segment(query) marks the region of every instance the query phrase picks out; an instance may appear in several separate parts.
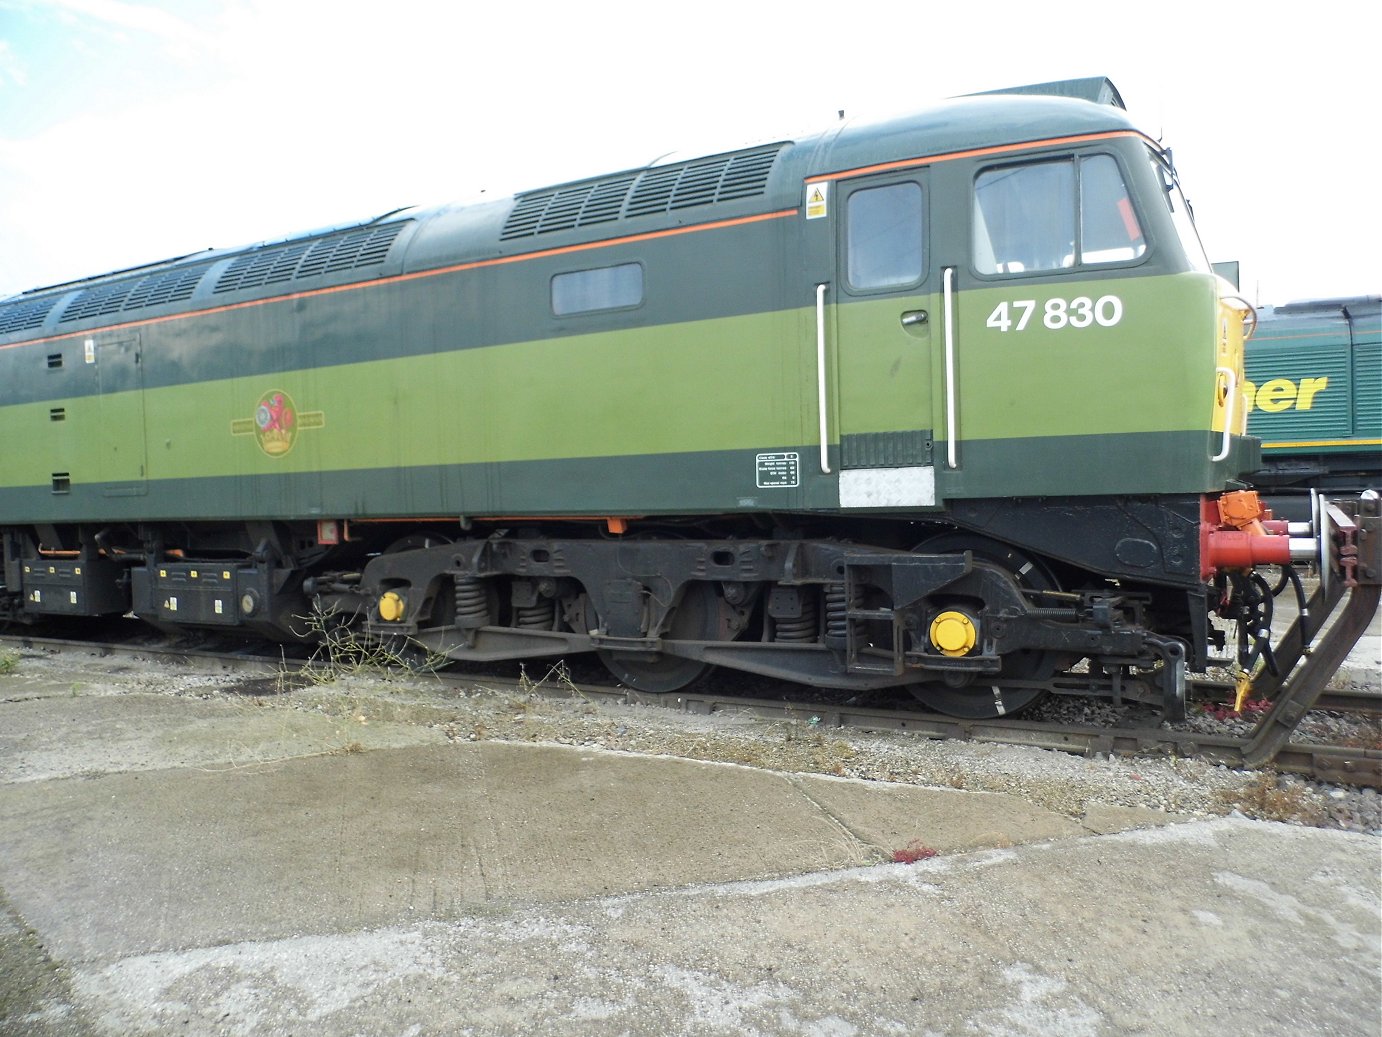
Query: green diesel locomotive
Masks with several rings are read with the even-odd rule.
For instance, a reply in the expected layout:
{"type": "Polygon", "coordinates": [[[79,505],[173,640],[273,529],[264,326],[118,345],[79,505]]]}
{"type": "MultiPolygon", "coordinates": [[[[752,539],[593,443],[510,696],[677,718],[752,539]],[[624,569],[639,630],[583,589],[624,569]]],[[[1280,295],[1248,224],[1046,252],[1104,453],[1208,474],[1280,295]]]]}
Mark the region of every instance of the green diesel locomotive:
{"type": "Polygon", "coordinates": [[[386,214],[367,222],[232,250],[206,252],[25,293],[0,303],[0,524],[5,552],[0,614],[12,620],[131,613],[161,627],[212,627],[295,639],[345,624],[375,638],[407,638],[451,659],[496,660],[596,652],[626,685],[652,693],[680,690],[717,665],[848,691],[905,685],[930,706],[968,717],[1014,712],[1049,692],[1150,696],[1179,711],[1185,666],[1203,667],[1215,640],[1210,610],[1234,608],[1255,564],[1318,556],[1319,540],[1267,526],[1218,498],[1261,465],[1257,440],[1244,436],[1243,304],[1210,270],[1166,150],[1132,124],[1106,80],[954,99],[914,114],[872,122],[839,121],[817,135],[652,165],[475,204],[386,214]]]}
{"type": "Polygon", "coordinates": [[[1382,486],[1382,297],[1374,296],[1307,300],[1260,309],[1258,326],[1246,353],[1249,432],[1262,441],[1263,467],[1251,479],[1263,493],[1304,495],[1313,489],[1336,493],[1353,493],[1382,486]]]}

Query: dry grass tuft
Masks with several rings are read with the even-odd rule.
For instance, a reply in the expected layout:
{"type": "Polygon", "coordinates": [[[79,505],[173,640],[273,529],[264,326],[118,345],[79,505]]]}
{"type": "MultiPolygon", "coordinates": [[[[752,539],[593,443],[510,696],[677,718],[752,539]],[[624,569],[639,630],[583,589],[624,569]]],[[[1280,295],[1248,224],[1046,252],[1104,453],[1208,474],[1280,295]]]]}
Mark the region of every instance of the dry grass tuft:
{"type": "Polygon", "coordinates": [[[1327,811],[1319,796],[1307,787],[1293,780],[1280,778],[1274,771],[1263,771],[1245,786],[1235,791],[1221,793],[1226,805],[1251,818],[1316,826],[1327,820],[1327,811]]]}

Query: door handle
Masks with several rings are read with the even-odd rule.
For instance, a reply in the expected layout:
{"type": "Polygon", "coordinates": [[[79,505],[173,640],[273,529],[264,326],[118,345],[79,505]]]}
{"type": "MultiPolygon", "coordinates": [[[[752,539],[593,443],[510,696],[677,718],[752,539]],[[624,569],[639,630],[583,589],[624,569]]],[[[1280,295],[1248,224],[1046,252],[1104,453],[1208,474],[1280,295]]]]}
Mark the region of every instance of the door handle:
{"type": "Polygon", "coordinates": [[[915,310],[904,312],[901,317],[901,323],[904,328],[927,324],[929,320],[929,316],[927,310],[915,310]]]}

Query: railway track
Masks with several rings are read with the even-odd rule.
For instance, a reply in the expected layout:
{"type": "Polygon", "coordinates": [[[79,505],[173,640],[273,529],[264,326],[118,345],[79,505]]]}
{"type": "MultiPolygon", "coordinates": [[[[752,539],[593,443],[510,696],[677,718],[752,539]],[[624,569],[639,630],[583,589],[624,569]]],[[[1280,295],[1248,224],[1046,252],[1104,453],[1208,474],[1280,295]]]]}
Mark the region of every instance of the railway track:
{"type": "MultiPolygon", "coordinates": [[[[807,716],[816,729],[903,732],[913,736],[1039,748],[1088,756],[1171,757],[1195,758],[1240,769],[1269,768],[1335,784],[1382,788],[1382,749],[1288,741],[1263,760],[1259,748],[1264,720],[1248,735],[1212,734],[1164,725],[1154,716],[1140,718],[1126,726],[1080,725],[1016,718],[974,720],[953,718],[909,708],[843,705],[815,700],[726,693],[719,690],[648,694],[592,680],[537,683],[473,669],[463,673],[439,671],[432,678],[459,688],[480,685],[557,696],[578,694],[590,700],[655,705],[703,715],[726,712],[775,720],[798,720],[807,716]]],[[[279,673],[312,663],[247,646],[233,651],[165,644],[104,642],[0,634],[0,648],[79,653],[106,658],[142,658],[179,666],[203,666],[229,673],[279,673]]],[[[1382,693],[1338,690],[1322,694],[1314,709],[1370,716],[1382,716],[1382,693]]],[[[1231,699],[1232,687],[1220,681],[1192,681],[1192,700],[1221,703],[1231,699]]]]}
{"type": "MultiPolygon", "coordinates": [[[[1318,697],[1313,708],[1320,711],[1377,716],[1382,716],[1382,692],[1366,690],[1326,688],[1318,697]]],[[[1191,693],[1193,698],[1202,703],[1211,702],[1224,706],[1231,705],[1235,698],[1235,688],[1231,682],[1212,680],[1198,680],[1191,682],[1191,693]]]]}

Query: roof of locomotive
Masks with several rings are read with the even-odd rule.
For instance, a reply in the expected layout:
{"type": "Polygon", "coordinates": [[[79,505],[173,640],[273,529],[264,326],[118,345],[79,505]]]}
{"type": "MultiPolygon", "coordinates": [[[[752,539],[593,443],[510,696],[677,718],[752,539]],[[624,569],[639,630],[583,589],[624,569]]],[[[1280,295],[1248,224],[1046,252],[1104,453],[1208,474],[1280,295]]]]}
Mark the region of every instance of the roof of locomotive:
{"type": "Polygon", "coordinates": [[[891,159],[939,157],[1004,146],[1097,133],[1138,129],[1124,111],[1116,106],[1062,97],[1025,95],[989,94],[957,98],[914,112],[877,120],[846,123],[833,135],[828,131],[815,140],[797,141],[796,148],[811,148],[818,140],[829,144],[806,177],[857,169],[891,159]]]}
{"type": "Polygon", "coordinates": [[[1332,340],[1352,341],[1354,345],[1377,342],[1382,334],[1382,295],[1300,300],[1277,306],[1266,305],[1258,308],[1259,319],[1257,331],[1247,343],[1248,352],[1271,343],[1289,343],[1295,348],[1308,348],[1332,340]]]}
{"type": "Polygon", "coordinates": [[[767,211],[794,209],[801,204],[803,181],[842,175],[891,162],[952,156],[1011,145],[1108,132],[1139,131],[1120,106],[1067,97],[994,94],[957,98],[917,111],[871,120],[841,120],[816,133],[689,159],[667,155],[645,166],[525,191],[479,205],[449,206],[417,213],[423,225],[408,244],[408,270],[533,251],[543,245],[557,246],[767,211]]]}
{"type": "Polygon", "coordinates": [[[1382,296],[1376,295],[1359,296],[1319,299],[1297,300],[1282,305],[1259,307],[1259,311],[1276,317],[1330,315],[1338,315],[1347,312],[1353,315],[1375,313],[1382,309],[1382,296]]]}
{"type": "Polygon", "coordinates": [[[58,329],[55,324],[137,321],[148,307],[192,309],[249,292],[264,298],[324,285],[430,269],[453,263],[535,251],[553,245],[618,237],[629,233],[800,206],[803,181],[847,174],[891,162],[959,155],[999,147],[1097,133],[1136,130],[1108,80],[1084,80],[954,98],[917,111],[871,120],[842,119],[813,134],[691,159],[665,157],[641,167],[470,204],[393,211],[373,219],[235,248],[210,250],[28,291],[0,302],[0,335],[58,329]]]}

